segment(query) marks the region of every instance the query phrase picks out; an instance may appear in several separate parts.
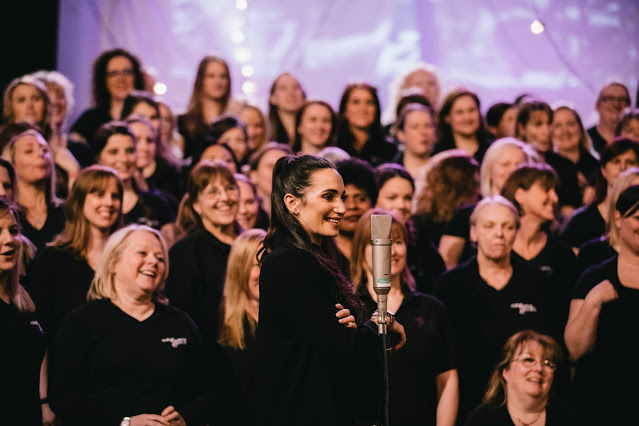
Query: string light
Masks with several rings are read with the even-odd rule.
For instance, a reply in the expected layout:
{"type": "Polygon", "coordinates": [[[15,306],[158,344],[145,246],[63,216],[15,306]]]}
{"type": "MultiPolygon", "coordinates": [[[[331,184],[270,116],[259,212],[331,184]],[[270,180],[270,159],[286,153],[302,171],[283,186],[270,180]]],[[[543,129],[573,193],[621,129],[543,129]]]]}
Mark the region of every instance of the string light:
{"type": "Polygon", "coordinates": [[[250,61],[251,59],[251,51],[249,48],[245,47],[238,47],[235,51],[235,60],[239,63],[244,63],[244,64],[250,61]]]}
{"type": "Polygon", "coordinates": [[[242,85],[242,89],[245,94],[250,94],[254,92],[255,90],[255,84],[251,81],[245,81],[242,85]]]}
{"type": "Polygon", "coordinates": [[[242,43],[245,39],[245,33],[240,30],[236,30],[238,31],[234,31],[231,36],[231,40],[235,43],[238,44],[242,43]]]}
{"type": "Polygon", "coordinates": [[[543,33],[545,30],[545,28],[542,22],[536,19],[536,20],[533,21],[530,27],[532,32],[537,35],[543,33]]]}
{"type": "Polygon", "coordinates": [[[153,90],[156,95],[163,95],[167,92],[167,88],[166,84],[159,82],[153,86],[153,90]]]}
{"type": "Polygon", "coordinates": [[[245,10],[246,9],[248,5],[247,0],[236,0],[235,4],[236,4],[237,9],[241,10],[245,10]]]}
{"type": "Polygon", "coordinates": [[[247,64],[247,65],[242,66],[241,71],[242,75],[245,77],[249,77],[253,75],[254,71],[253,67],[252,66],[247,64]]]}

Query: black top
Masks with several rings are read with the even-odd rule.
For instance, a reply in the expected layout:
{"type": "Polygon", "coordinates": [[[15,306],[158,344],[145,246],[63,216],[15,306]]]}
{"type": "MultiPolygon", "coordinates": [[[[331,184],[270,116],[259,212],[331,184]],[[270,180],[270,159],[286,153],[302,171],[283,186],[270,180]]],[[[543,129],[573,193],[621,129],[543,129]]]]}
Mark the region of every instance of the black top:
{"type": "Polygon", "coordinates": [[[230,250],[230,246],[222,242],[205,229],[201,229],[191,233],[174,244],[169,251],[169,274],[165,288],[166,294],[170,301],[171,305],[183,310],[192,317],[207,342],[217,342],[219,323],[219,312],[223,291],[227,261],[230,250]]]}
{"type": "Polygon", "coordinates": [[[135,223],[149,226],[158,230],[164,225],[175,220],[174,214],[170,206],[165,199],[153,192],[138,191],[138,200],[132,209],[124,215],[124,220],[125,224],[135,223]]]}
{"type": "Polygon", "coordinates": [[[576,273],[576,277],[579,278],[588,267],[597,265],[612,257],[616,256],[617,254],[616,250],[610,246],[607,238],[603,237],[599,237],[585,242],[580,248],[577,258],[576,273]]]}
{"type": "Polygon", "coordinates": [[[559,293],[562,301],[562,307],[567,315],[570,301],[570,297],[577,279],[576,270],[576,257],[571,248],[551,236],[548,236],[547,242],[540,252],[530,260],[526,260],[514,251],[511,252],[511,258],[513,262],[524,262],[535,268],[546,275],[551,283],[559,293]]]}
{"type": "Polygon", "coordinates": [[[109,112],[98,108],[91,108],[84,111],[81,115],[71,127],[70,130],[71,133],[77,133],[84,137],[89,145],[89,146],[93,145],[94,138],[97,131],[100,126],[113,120],[109,112]]]}
{"type": "Polygon", "coordinates": [[[45,336],[37,321],[34,313],[19,311],[17,307],[0,299],[0,341],[2,342],[0,352],[0,363],[2,370],[0,377],[0,407],[2,407],[2,424],[11,425],[42,426],[41,409],[39,389],[40,370],[46,349],[45,336]]]}
{"type": "Polygon", "coordinates": [[[366,161],[374,166],[391,161],[397,152],[397,147],[391,142],[382,136],[370,138],[363,147],[361,151],[357,151],[352,144],[347,138],[339,139],[337,146],[345,151],[353,157],[356,157],[366,161]]]}
{"type": "Polygon", "coordinates": [[[596,173],[599,168],[599,161],[594,157],[586,150],[580,147],[579,159],[576,164],[577,171],[582,174],[587,183],[596,173]]]}
{"type": "Polygon", "coordinates": [[[173,405],[189,425],[202,425],[211,422],[214,398],[204,347],[195,324],[183,312],[157,303],[154,313],[144,321],[139,321],[123,312],[109,300],[100,300],[77,308],[68,315],[60,326],[57,342],[58,350],[55,367],[56,384],[50,397],[55,412],[64,425],[117,425],[124,416],[132,417],[139,414],[160,414],[168,405],[173,405]]]}
{"type": "Polygon", "coordinates": [[[159,156],[156,160],[156,168],[154,172],[150,177],[146,178],[146,181],[150,188],[156,188],[171,195],[179,203],[185,191],[184,187],[185,185],[184,179],[180,170],[175,166],[169,163],[159,156]]]}
{"type": "Polygon", "coordinates": [[[87,293],[94,275],[94,271],[87,263],[85,259],[77,259],[68,251],[61,250],[55,247],[45,247],[38,255],[29,268],[27,278],[28,289],[36,306],[39,320],[46,334],[49,347],[49,359],[51,363],[55,355],[55,337],[59,326],[66,314],[75,308],[87,302],[87,293]]]}
{"type": "Polygon", "coordinates": [[[50,242],[64,229],[65,221],[64,210],[62,205],[57,205],[49,204],[47,207],[47,218],[44,225],[39,230],[32,226],[27,219],[26,215],[21,210],[19,213],[19,218],[22,230],[21,229],[22,234],[28,238],[36,247],[40,251],[46,244],[50,242]]]}
{"type": "Polygon", "coordinates": [[[559,178],[559,187],[557,191],[560,206],[571,206],[576,208],[582,206],[582,199],[577,176],[577,169],[574,163],[570,160],[552,151],[544,153],[540,153],[547,163],[556,171],[559,178]]]}
{"type": "Polygon", "coordinates": [[[184,151],[183,158],[186,159],[191,157],[197,149],[205,140],[208,134],[210,127],[194,114],[192,113],[185,113],[187,114],[178,115],[177,124],[178,132],[184,137],[184,151]],[[188,130],[192,127],[193,131],[188,130]]]}
{"type": "Polygon", "coordinates": [[[410,217],[415,227],[417,241],[421,244],[425,244],[429,242],[438,247],[441,237],[448,226],[448,222],[435,222],[429,215],[423,214],[416,214],[410,217]]]}
{"type": "Polygon", "coordinates": [[[607,144],[606,140],[601,136],[597,129],[595,125],[587,130],[588,134],[593,142],[593,146],[596,151],[600,153],[607,144]]]}
{"type": "Polygon", "coordinates": [[[337,322],[335,304],[337,300],[330,292],[330,283],[333,279],[310,253],[290,246],[279,246],[264,258],[260,276],[260,308],[257,337],[258,361],[258,425],[353,425],[357,400],[364,392],[365,379],[375,375],[379,368],[377,361],[377,329],[370,320],[356,329],[348,328],[337,322]]]}
{"type": "Polygon", "coordinates": [[[493,288],[481,278],[476,257],[471,260],[443,274],[436,284],[436,296],[442,300],[452,319],[460,349],[459,375],[460,379],[460,400],[459,417],[462,421],[468,412],[480,403],[486,385],[494,367],[500,360],[502,348],[507,339],[519,330],[530,329],[550,335],[559,340],[563,334],[563,325],[562,316],[554,296],[555,292],[545,275],[532,267],[518,262],[512,262],[513,274],[506,286],[500,290],[493,288]]]}
{"type": "MultiPolygon", "coordinates": [[[[481,406],[472,411],[468,417],[465,426],[515,426],[508,412],[506,405],[494,407],[492,406],[481,406]]],[[[584,424],[582,416],[571,406],[556,401],[552,401],[546,408],[546,419],[545,426],[580,426],[584,424]]]]}
{"type": "MultiPolygon", "coordinates": [[[[457,146],[455,145],[454,138],[449,140],[444,140],[438,141],[434,144],[433,149],[431,155],[437,154],[441,152],[453,149],[457,149],[457,146]]],[[[478,140],[478,149],[473,155],[478,164],[481,164],[484,156],[488,148],[491,144],[493,140],[487,139],[482,140],[478,140]]]]}
{"type": "Polygon", "coordinates": [[[447,269],[442,258],[433,243],[427,240],[419,240],[415,238],[411,238],[407,243],[407,264],[415,280],[416,287],[417,291],[427,294],[432,294],[434,289],[435,280],[447,269]]]}
{"type": "MultiPolygon", "coordinates": [[[[440,374],[456,368],[456,355],[452,327],[447,313],[442,303],[434,297],[406,289],[401,306],[395,313],[397,321],[404,326],[406,334],[410,337],[403,348],[396,352],[390,353],[388,358],[390,398],[389,424],[423,426],[436,424],[436,414],[438,399],[436,384],[436,377],[440,374]]],[[[365,307],[366,319],[377,309],[377,303],[363,285],[358,293],[365,307]]]]}
{"type": "Polygon", "coordinates": [[[465,262],[472,257],[476,255],[477,250],[470,241],[470,218],[477,204],[478,203],[467,203],[469,204],[464,204],[457,209],[448,223],[443,235],[456,236],[465,240],[464,246],[458,262],[460,264],[465,262]]]}
{"type": "Polygon", "coordinates": [[[597,207],[597,203],[593,203],[576,210],[570,218],[561,234],[561,239],[573,247],[579,248],[582,244],[591,239],[598,238],[605,233],[606,224],[597,207]]]}
{"type": "Polygon", "coordinates": [[[575,388],[581,409],[597,425],[608,424],[612,425],[635,424],[639,415],[639,406],[636,400],[636,385],[639,381],[639,365],[636,360],[639,349],[639,289],[627,287],[620,282],[618,274],[618,255],[598,265],[587,269],[578,281],[573,297],[575,299],[584,299],[591,289],[604,280],[609,280],[619,295],[617,300],[603,304],[599,316],[594,347],[591,353],[582,357],[578,362],[575,380],[575,388]]]}

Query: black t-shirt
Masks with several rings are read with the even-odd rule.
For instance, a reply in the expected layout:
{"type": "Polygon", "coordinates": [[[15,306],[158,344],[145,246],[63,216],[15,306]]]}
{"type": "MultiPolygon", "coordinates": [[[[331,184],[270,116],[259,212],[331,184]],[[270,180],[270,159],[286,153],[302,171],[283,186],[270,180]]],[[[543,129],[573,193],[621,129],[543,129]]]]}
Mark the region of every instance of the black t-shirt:
{"type": "Polygon", "coordinates": [[[62,205],[49,204],[47,207],[47,218],[44,225],[39,230],[32,226],[28,220],[25,214],[21,211],[19,215],[22,230],[22,234],[28,238],[36,247],[40,251],[46,244],[50,242],[64,229],[65,223],[64,209],[62,205]]]}
{"type": "Polygon", "coordinates": [[[153,174],[145,180],[150,188],[156,188],[171,195],[179,204],[179,202],[184,194],[184,177],[179,169],[159,156],[156,161],[156,168],[153,174]]]}
{"type": "Polygon", "coordinates": [[[513,272],[511,279],[503,289],[497,290],[484,281],[480,276],[477,260],[474,258],[466,263],[444,273],[437,282],[435,295],[443,302],[452,320],[460,351],[459,377],[460,383],[460,419],[464,419],[468,412],[479,404],[491,373],[493,369],[500,359],[503,346],[507,339],[520,330],[531,329],[544,334],[548,334],[560,340],[563,334],[563,317],[555,296],[555,291],[544,274],[529,266],[518,262],[512,262],[513,272]]]}
{"type": "Polygon", "coordinates": [[[444,262],[436,248],[430,241],[411,238],[407,243],[407,262],[409,269],[415,280],[417,291],[427,294],[432,294],[434,289],[434,284],[437,279],[446,269],[444,262]]]}
{"type": "Polygon", "coordinates": [[[577,169],[574,163],[570,160],[552,151],[541,153],[547,163],[556,171],[559,178],[559,187],[557,193],[560,206],[571,206],[576,208],[582,206],[582,199],[577,176],[577,169]]]}
{"type": "Polygon", "coordinates": [[[397,148],[394,144],[383,137],[372,137],[366,142],[361,151],[356,151],[352,144],[344,140],[338,141],[337,146],[345,151],[353,157],[356,157],[366,161],[374,166],[391,161],[397,152],[397,148]]]}
{"type": "Polygon", "coordinates": [[[206,359],[206,353],[196,326],[187,315],[173,308],[157,303],[154,312],[147,320],[139,321],[123,312],[109,300],[100,300],[77,308],[68,315],[60,326],[57,340],[58,354],[55,366],[55,385],[52,400],[54,410],[64,425],[117,425],[124,416],[132,417],[142,413],[159,414],[169,405],[173,405],[189,425],[201,425],[211,422],[213,400],[211,379],[206,359]]]}
{"type": "Polygon", "coordinates": [[[154,192],[138,191],[138,201],[130,211],[124,215],[124,223],[129,224],[133,223],[146,225],[159,230],[164,225],[174,221],[175,217],[173,212],[167,201],[154,192]]]}
{"type": "Polygon", "coordinates": [[[227,261],[230,250],[230,245],[223,243],[205,229],[199,229],[188,235],[174,244],[169,251],[169,275],[166,282],[165,291],[172,305],[183,310],[193,318],[207,343],[217,341],[220,303],[222,299],[227,261]]]}
{"type": "Polygon", "coordinates": [[[639,416],[639,407],[637,400],[636,386],[639,381],[639,365],[636,360],[639,349],[639,289],[627,287],[620,282],[618,274],[618,256],[614,256],[601,264],[587,269],[579,280],[573,294],[573,299],[584,299],[593,288],[603,281],[610,281],[619,295],[618,299],[605,303],[601,308],[596,331],[595,344],[592,352],[579,359],[575,379],[575,388],[580,407],[594,425],[611,424],[619,425],[635,424],[639,416]]]}
{"type": "Polygon", "coordinates": [[[37,321],[35,313],[19,311],[17,307],[0,299],[0,363],[2,370],[0,377],[0,405],[2,413],[0,423],[10,425],[42,426],[39,386],[41,365],[46,351],[46,343],[44,334],[37,321]]]}
{"type": "MultiPolygon", "coordinates": [[[[389,354],[388,360],[390,397],[389,420],[390,424],[423,426],[436,424],[436,413],[438,400],[436,384],[436,377],[440,374],[456,368],[456,353],[451,322],[443,304],[434,297],[408,290],[404,290],[404,298],[400,307],[395,313],[397,321],[402,324],[409,339],[401,350],[389,354]]],[[[377,304],[363,285],[358,293],[364,305],[366,317],[368,319],[377,308],[377,304]]]]}
{"type": "Polygon", "coordinates": [[[576,277],[579,278],[587,268],[598,265],[608,259],[617,255],[616,250],[610,246],[608,239],[604,237],[599,237],[585,242],[580,248],[577,258],[576,273],[576,277]]]}
{"type": "Polygon", "coordinates": [[[92,108],[84,111],[81,115],[71,127],[70,132],[79,134],[85,138],[89,146],[92,146],[97,131],[100,126],[113,120],[109,112],[98,108],[92,108]]]}
{"type": "Polygon", "coordinates": [[[467,260],[476,255],[476,248],[470,243],[470,218],[477,204],[478,203],[471,203],[469,204],[464,204],[455,211],[444,232],[444,235],[448,235],[463,238],[465,242],[462,252],[458,261],[458,265],[467,261],[467,260]]]}
{"type": "MultiPolygon", "coordinates": [[[[455,144],[454,140],[443,140],[435,142],[431,155],[437,154],[441,152],[457,148],[455,144]]],[[[489,146],[491,145],[492,141],[491,139],[486,139],[484,140],[479,140],[479,144],[478,149],[473,156],[479,165],[483,160],[483,158],[489,146]]]]}
{"type": "MultiPolygon", "coordinates": [[[[470,413],[464,426],[515,426],[508,412],[506,405],[500,406],[481,406],[477,408],[470,413]]],[[[545,426],[579,426],[583,425],[583,417],[578,413],[574,407],[552,400],[546,408],[546,419],[545,426]]]]}
{"type": "Polygon", "coordinates": [[[606,140],[601,136],[596,127],[595,125],[587,130],[588,134],[593,142],[593,146],[596,151],[600,153],[607,144],[606,140]]]}
{"type": "Polygon", "coordinates": [[[597,207],[597,203],[593,203],[586,206],[581,207],[574,212],[561,233],[561,238],[572,247],[578,248],[587,241],[599,237],[604,234],[606,224],[597,207]]]}
{"type": "Polygon", "coordinates": [[[587,151],[583,149],[580,149],[579,159],[576,164],[577,171],[581,173],[585,177],[586,181],[590,181],[590,180],[596,173],[599,168],[599,161],[594,157],[587,151]]]}
{"type": "Polygon", "coordinates": [[[355,412],[362,406],[357,402],[366,391],[371,391],[369,382],[379,370],[377,327],[370,321],[355,329],[339,324],[335,316],[337,299],[331,292],[331,283],[334,279],[309,252],[287,245],[277,247],[264,258],[260,276],[260,307],[257,337],[258,361],[258,425],[354,425],[355,412]],[[346,397],[343,392],[345,385],[348,390],[346,397]]]}

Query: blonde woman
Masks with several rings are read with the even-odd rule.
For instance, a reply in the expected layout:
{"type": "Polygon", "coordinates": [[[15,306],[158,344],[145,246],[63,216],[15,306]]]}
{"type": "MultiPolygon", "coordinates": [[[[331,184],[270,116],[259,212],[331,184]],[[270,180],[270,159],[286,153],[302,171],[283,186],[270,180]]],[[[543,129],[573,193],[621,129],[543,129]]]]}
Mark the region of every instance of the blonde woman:
{"type": "Polygon", "coordinates": [[[56,413],[64,424],[117,425],[135,426],[151,424],[178,426],[211,424],[210,407],[213,402],[203,345],[196,326],[186,314],[167,305],[166,299],[161,295],[168,272],[166,243],[158,231],[143,225],[131,225],[116,232],[109,238],[88,294],[89,303],[71,312],[64,320],[59,330],[52,401],[56,413]]]}
{"type": "Polygon", "coordinates": [[[256,256],[266,236],[266,231],[259,229],[251,229],[240,235],[232,245],[228,259],[224,291],[223,310],[223,320],[220,331],[219,338],[220,343],[231,362],[236,380],[242,391],[240,404],[250,409],[250,416],[254,417],[256,400],[255,389],[257,353],[255,345],[255,338],[258,320],[259,306],[259,285],[260,265],[256,256]]]}

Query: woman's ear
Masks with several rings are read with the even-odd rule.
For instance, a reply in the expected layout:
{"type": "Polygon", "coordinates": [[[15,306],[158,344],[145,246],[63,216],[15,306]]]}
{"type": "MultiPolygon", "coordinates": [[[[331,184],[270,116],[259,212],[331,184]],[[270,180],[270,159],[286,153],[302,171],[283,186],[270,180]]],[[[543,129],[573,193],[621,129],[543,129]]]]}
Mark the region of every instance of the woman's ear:
{"type": "Polygon", "coordinates": [[[284,197],[284,202],[288,211],[294,216],[298,216],[301,206],[301,200],[293,195],[289,193],[287,193],[284,197]]]}
{"type": "Polygon", "coordinates": [[[477,239],[475,225],[471,225],[470,230],[470,241],[474,243],[478,242],[477,241],[477,239]]]}
{"type": "Polygon", "coordinates": [[[621,223],[621,218],[622,220],[621,214],[619,211],[615,210],[614,215],[614,219],[615,225],[619,230],[621,223]]]}
{"type": "Polygon", "coordinates": [[[202,213],[202,211],[201,207],[197,201],[194,201],[192,204],[193,210],[199,215],[203,214],[202,213]]]}

